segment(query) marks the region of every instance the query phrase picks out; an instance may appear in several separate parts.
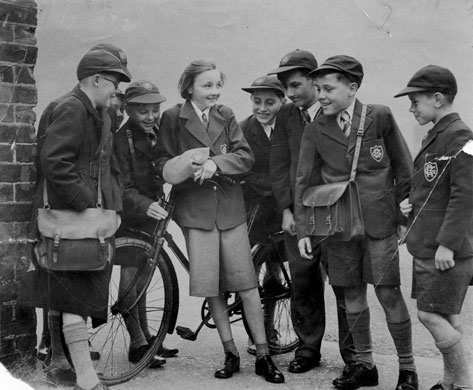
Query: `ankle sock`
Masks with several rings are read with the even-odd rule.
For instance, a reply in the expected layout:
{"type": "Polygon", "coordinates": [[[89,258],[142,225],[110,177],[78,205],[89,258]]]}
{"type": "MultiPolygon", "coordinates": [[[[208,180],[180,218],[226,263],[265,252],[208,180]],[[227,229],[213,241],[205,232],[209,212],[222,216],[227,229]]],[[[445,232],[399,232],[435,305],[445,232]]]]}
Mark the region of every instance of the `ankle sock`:
{"type": "Polygon", "coordinates": [[[399,370],[407,370],[414,371],[416,370],[412,348],[412,327],[410,317],[406,320],[398,323],[388,322],[387,325],[392,338],[396,348],[398,357],[399,365],[399,370]]]}
{"type": "Polygon", "coordinates": [[[233,338],[231,339],[223,342],[223,348],[225,353],[226,353],[230,352],[236,356],[239,356],[237,348],[233,338]]]}
{"type": "Polygon", "coordinates": [[[269,355],[269,351],[268,344],[266,343],[262,344],[255,344],[256,350],[256,355],[257,359],[263,357],[267,355],[269,355]]]}
{"type": "Polygon", "coordinates": [[[348,324],[352,335],[355,348],[356,360],[370,369],[374,368],[374,363],[372,353],[372,348],[370,326],[370,316],[369,307],[361,312],[357,313],[346,313],[348,324]]]}

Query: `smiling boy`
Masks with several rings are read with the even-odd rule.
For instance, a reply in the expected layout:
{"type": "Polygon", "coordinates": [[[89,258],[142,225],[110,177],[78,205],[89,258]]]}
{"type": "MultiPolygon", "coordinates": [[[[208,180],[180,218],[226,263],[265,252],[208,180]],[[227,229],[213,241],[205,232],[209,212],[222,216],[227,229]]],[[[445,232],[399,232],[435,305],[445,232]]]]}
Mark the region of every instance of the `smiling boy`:
{"type": "MultiPolygon", "coordinates": [[[[378,382],[378,373],[373,361],[370,328],[370,315],[367,300],[367,284],[373,284],[378,299],[385,311],[387,324],[398,353],[400,369],[396,390],[416,390],[418,386],[412,350],[411,321],[399,287],[400,283],[397,230],[402,221],[402,215],[396,212],[396,203],[407,195],[412,162],[409,150],[388,107],[377,105],[367,105],[365,128],[356,174],[365,228],[365,238],[361,241],[337,242],[326,242],[322,244],[327,257],[330,285],[342,288],[345,296],[346,315],[355,346],[356,362],[345,369],[340,377],[335,379],[332,384],[341,389],[355,389],[362,386],[376,386],[378,382]]],[[[355,98],[363,77],[363,66],[354,58],[342,54],[328,59],[312,73],[324,115],[318,118],[306,128],[302,140],[296,183],[296,222],[300,254],[309,261],[313,258],[311,241],[305,230],[305,209],[301,202],[304,192],[308,186],[345,181],[349,179],[362,108],[362,104],[355,98]]]]}

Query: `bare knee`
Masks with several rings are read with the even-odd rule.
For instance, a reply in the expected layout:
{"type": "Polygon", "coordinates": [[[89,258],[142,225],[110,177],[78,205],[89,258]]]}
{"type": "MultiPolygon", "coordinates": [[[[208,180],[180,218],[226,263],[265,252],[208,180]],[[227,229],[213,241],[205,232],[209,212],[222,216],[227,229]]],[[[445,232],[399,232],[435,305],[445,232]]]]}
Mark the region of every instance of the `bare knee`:
{"type": "Polygon", "coordinates": [[[400,288],[397,286],[378,286],[375,290],[378,299],[381,304],[385,309],[389,310],[389,309],[393,310],[401,304],[404,305],[404,300],[400,288]]]}

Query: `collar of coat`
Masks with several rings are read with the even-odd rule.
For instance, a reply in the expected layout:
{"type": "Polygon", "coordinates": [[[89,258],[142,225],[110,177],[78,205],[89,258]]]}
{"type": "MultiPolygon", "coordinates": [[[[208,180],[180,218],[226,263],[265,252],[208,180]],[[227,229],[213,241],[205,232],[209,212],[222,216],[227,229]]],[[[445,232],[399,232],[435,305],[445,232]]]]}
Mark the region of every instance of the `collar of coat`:
{"type": "MultiPolygon", "coordinates": [[[[152,151],[157,147],[152,147],[150,142],[144,131],[136,126],[129,117],[127,121],[122,127],[123,131],[126,136],[126,131],[127,129],[131,130],[132,134],[132,138],[134,147],[139,150],[147,156],[152,157],[153,155],[152,151]]],[[[153,129],[157,137],[158,134],[158,130],[157,126],[154,126],[153,129]]]]}
{"type": "Polygon", "coordinates": [[[226,128],[226,120],[221,113],[218,105],[212,106],[209,112],[209,116],[208,129],[202,122],[195,111],[190,101],[186,101],[182,106],[179,113],[179,117],[185,120],[185,128],[204,146],[213,146],[226,128]]]}
{"type": "Polygon", "coordinates": [[[82,102],[84,105],[87,111],[92,114],[97,121],[102,125],[101,110],[108,110],[105,108],[100,108],[96,109],[93,105],[90,99],[86,94],[86,93],[81,90],[79,84],[77,84],[72,91],[72,95],[82,102]]]}

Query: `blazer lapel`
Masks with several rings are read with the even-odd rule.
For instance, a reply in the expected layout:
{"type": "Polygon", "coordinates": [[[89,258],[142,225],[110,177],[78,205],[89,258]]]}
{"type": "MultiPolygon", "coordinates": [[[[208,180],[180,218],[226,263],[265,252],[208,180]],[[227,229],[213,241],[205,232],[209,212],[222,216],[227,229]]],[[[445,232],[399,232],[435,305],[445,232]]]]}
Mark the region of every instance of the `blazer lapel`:
{"type": "MultiPolygon", "coordinates": [[[[355,148],[357,136],[357,132],[359,128],[360,124],[362,109],[362,103],[357,99],[355,102],[355,106],[352,121],[350,133],[348,143],[349,144],[348,151],[349,152],[355,148]]],[[[372,109],[368,104],[367,108],[364,126],[365,133],[373,121],[372,114],[372,109]]]]}
{"type": "Polygon", "coordinates": [[[206,131],[210,140],[212,146],[219,138],[222,132],[227,131],[227,126],[225,118],[221,115],[216,105],[210,108],[208,128],[206,131]]]}
{"type": "Polygon", "coordinates": [[[321,134],[322,134],[338,143],[348,147],[348,140],[341,130],[336,120],[336,116],[323,116],[318,120],[321,125],[321,134]]]}
{"type": "Polygon", "coordinates": [[[180,118],[183,118],[185,121],[185,127],[188,131],[191,134],[201,143],[205,146],[211,146],[212,144],[209,135],[205,126],[202,122],[198,117],[190,102],[187,100],[181,108],[180,113],[180,118]]]}

